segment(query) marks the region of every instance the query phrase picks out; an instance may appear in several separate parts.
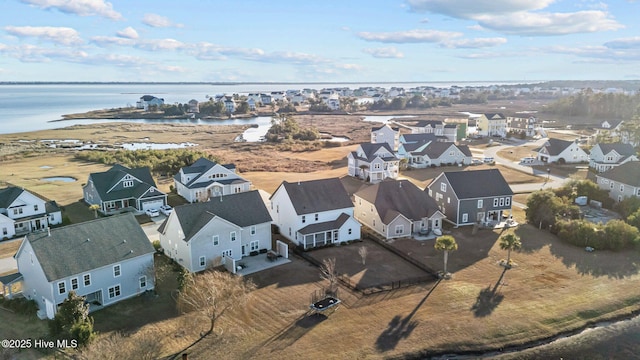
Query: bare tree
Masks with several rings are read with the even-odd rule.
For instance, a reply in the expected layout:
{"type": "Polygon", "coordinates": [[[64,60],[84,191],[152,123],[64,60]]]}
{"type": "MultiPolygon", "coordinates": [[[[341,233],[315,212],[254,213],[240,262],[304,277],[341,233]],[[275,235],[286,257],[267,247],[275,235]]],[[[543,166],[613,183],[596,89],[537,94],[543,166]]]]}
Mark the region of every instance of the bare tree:
{"type": "Polygon", "coordinates": [[[328,258],[323,260],[322,264],[320,267],[321,275],[320,273],[321,278],[327,280],[329,283],[329,291],[331,294],[335,294],[337,285],[337,280],[338,278],[336,270],[336,258],[328,258]]]}
{"type": "Polygon", "coordinates": [[[358,253],[360,256],[362,260],[362,264],[365,265],[366,261],[366,259],[368,252],[368,250],[364,245],[359,248],[358,253]]]}
{"type": "Polygon", "coordinates": [[[210,320],[210,326],[208,330],[203,336],[208,335],[213,332],[216,321],[227,312],[237,307],[242,307],[249,299],[250,292],[255,289],[255,284],[250,281],[246,281],[240,276],[235,276],[227,272],[213,271],[208,271],[199,275],[188,274],[185,280],[184,288],[179,292],[178,303],[179,308],[183,311],[195,311],[210,320]]]}
{"type": "Polygon", "coordinates": [[[78,351],[78,358],[83,359],[113,360],[126,359],[130,359],[151,360],[161,358],[163,342],[158,340],[157,334],[152,332],[140,332],[127,336],[117,332],[101,338],[85,348],[78,351]]]}

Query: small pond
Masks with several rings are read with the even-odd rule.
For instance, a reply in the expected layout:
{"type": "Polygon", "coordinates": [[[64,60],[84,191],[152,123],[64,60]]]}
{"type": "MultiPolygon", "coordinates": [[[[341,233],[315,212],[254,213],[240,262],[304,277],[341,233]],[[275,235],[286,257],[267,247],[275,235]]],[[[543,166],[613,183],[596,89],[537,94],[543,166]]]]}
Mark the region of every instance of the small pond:
{"type": "Polygon", "coordinates": [[[74,182],[78,180],[72,177],[61,176],[57,176],[55,177],[49,177],[43,178],[40,180],[45,181],[52,182],[56,181],[65,182],[74,182]]]}

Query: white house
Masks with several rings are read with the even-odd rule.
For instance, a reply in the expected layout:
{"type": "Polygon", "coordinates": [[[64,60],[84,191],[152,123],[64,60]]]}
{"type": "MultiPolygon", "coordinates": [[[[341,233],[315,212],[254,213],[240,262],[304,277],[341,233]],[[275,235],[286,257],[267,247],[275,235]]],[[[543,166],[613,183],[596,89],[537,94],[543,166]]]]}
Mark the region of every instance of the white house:
{"type": "Polygon", "coordinates": [[[387,143],[374,144],[368,143],[361,143],[356,151],[351,152],[347,155],[348,161],[348,175],[362,179],[368,182],[375,183],[383,180],[387,178],[397,178],[399,173],[399,160],[387,143]]]}
{"type": "Polygon", "coordinates": [[[472,153],[467,145],[457,145],[451,142],[447,142],[429,141],[430,142],[407,143],[401,144],[397,154],[399,158],[407,159],[407,166],[411,168],[424,168],[432,166],[451,165],[457,164],[470,165],[472,161],[472,153]]]}
{"type": "Polygon", "coordinates": [[[280,233],[294,243],[306,249],[360,239],[360,225],[354,218],[354,206],[341,181],[337,178],[330,178],[293,183],[283,181],[271,196],[269,208],[274,224],[278,226],[280,233]]]}
{"type": "Polygon", "coordinates": [[[603,144],[596,144],[590,151],[589,166],[599,172],[603,172],[630,161],[638,161],[635,148],[631,144],[617,143],[605,143],[603,144]]]}
{"type": "Polygon", "coordinates": [[[386,143],[394,151],[398,150],[400,136],[400,132],[398,127],[392,127],[387,124],[385,124],[379,127],[375,127],[371,129],[371,138],[370,142],[374,144],[386,143]]]}
{"type": "Polygon", "coordinates": [[[553,138],[549,138],[540,148],[534,150],[537,154],[537,160],[547,163],[557,163],[561,164],[566,163],[585,163],[589,160],[589,156],[587,152],[581,148],[577,142],[553,138]]]}
{"type": "Polygon", "coordinates": [[[156,96],[148,95],[143,95],[136,103],[136,108],[141,109],[145,109],[143,110],[148,111],[150,106],[154,106],[159,107],[163,105],[164,105],[164,99],[155,97],[156,96]]]}
{"type": "Polygon", "coordinates": [[[62,223],[62,218],[61,211],[55,201],[47,201],[21,188],[11,186],[0,190],[0,240],[11,238],[17,235],[23,235],[27,233],[40,230],[44,230],[50,226],[57,225],[62,223]]]}
{"type": "Polygon", "coordinates": [[[640,162],[635,161],[631,161],[613,168],[605,172],[596,175],[596,182],[600,188],[609,192],[609,197],[619,202],[626,198],[633,197],[640,197],[640,162]]]}
{"type": "Polygon", "coordinates": [[[223,101],[224,106],[227,113],[234,113],[236,108],[236,104],[232,97],[225,97],[225,99],[223,101]]]}
{"type": "Polygon", "coordinates": [[[37,233],[26,235],[15,256],[19,273],[22,277],[24,297],[35,301],[39,308],[38,317],[53,319],[59,306],[71,291],[85,297],[91,311],[110,305],[153,289],[155,284],[154,271],[154,249],[144,232],[133,215],[129,213],[94,220],[37,233]]]}
{"type": "Polygon", "coordinates": [[[271,217],[258,190],[224,196],[207,202],[188,204],[174,207],[173,211],[158,230],[161,245],[166,255],[191,272],[198,272],[219,264],[223,263],[223,257],[239,260],[243,257],[272,249],[271,234],[271,217]]]}
{"type": "Polygon", "coordinates": [[[174,182],[177,193],[191,203],[207,201],[212,197],[214,197],[249,191],[251,188],[251,182],[243,178],[236,173],[236,168],[234,164],[227,164],[223,165],[204,158],[200,158],[190,166],[181,168],[178,173],[174,176],[174,182]]]}

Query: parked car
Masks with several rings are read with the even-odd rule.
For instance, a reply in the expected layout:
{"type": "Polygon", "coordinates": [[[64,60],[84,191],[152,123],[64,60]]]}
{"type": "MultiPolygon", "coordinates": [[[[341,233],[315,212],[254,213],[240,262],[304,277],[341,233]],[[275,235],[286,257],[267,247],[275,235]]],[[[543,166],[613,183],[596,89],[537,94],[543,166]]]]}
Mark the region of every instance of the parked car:
{"type": "Polygon", "coordinates": [[[160,212],[165,215],[168,216],[170,215],[173,209],[172,208],[170,205],[164,205],[160,207],[160,212]]]}
{"type": "Polygon", "coordinates": [[[492,157],[484,157],[483,162],[487,164],[491,164],[495,163],[495,159],[492,157]]]}
{"type": "Polygon", "coordinates": [[[156,209],[147,209],[144,213],[150,217],[156,217],[160,215],[160,212],[156,209]]]}
{"type": "Polygon", "coordinates": [[[471,165],[481,165],[483,162],[479,159],[472,159],[471,165]]]}

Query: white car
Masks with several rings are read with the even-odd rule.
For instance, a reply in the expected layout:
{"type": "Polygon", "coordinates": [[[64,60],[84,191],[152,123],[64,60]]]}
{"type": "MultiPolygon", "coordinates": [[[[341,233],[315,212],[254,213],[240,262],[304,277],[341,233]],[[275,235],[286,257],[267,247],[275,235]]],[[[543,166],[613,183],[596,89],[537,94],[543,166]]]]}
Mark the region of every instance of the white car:
{"type": "Polygon", "coordinates": [[[160,212],[156,209],[147,209],[144,213],[150,217],[156,217],[160,215],[160,212]]]}
{"type": "Polygon", "coordinates": [[[172,208],[170,205],[164,205],[160,207],[160,212],[165,215],[168,216],[170,215],[173,209],[172,208]]]}

